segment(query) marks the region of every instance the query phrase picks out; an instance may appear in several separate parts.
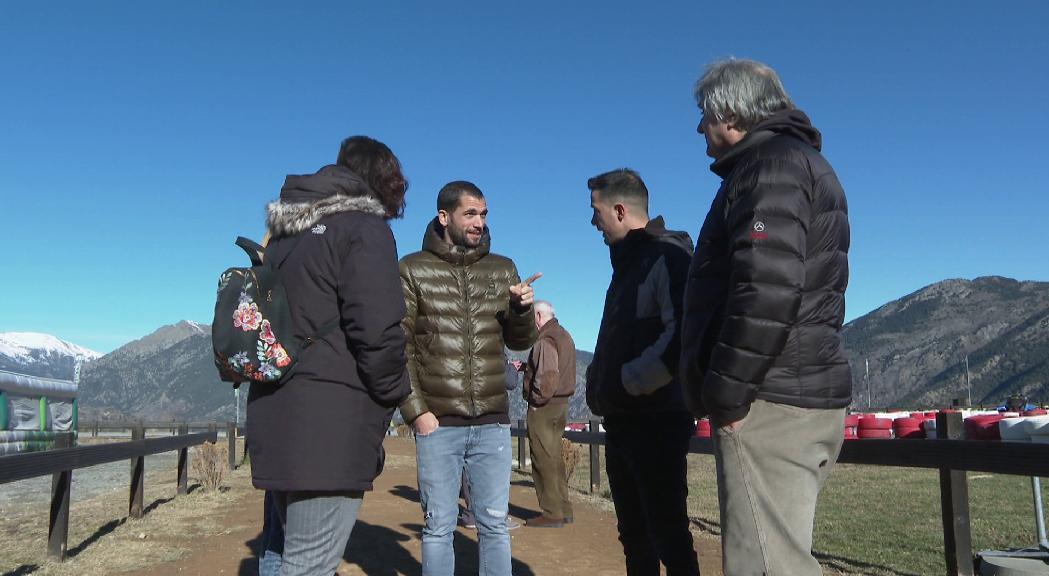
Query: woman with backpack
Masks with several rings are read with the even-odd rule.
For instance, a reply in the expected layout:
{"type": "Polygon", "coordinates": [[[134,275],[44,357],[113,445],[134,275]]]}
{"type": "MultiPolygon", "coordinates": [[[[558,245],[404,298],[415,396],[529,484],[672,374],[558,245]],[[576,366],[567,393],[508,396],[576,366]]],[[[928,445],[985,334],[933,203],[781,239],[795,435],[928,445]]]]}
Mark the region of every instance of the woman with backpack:
{"type": "Polygon", "coordinates": [[[336,165],[325,166],[313,175],[288,175],[278,200],[268,205],[269,240],[264,259],[277,270],[291,308],[291,324],[304,345],[294,365],[275,383],[253,383],[249,394],[247,423],[254,487],[272,492],[272,503],[285,533],[280,575],[327,575],[336,572],[364,496],[382,469],[384,457],[382,442],[395,407],[410,393],[405,354],[405,334],[399,325],[405,313],[395,242],[387,221],[402,216],[407,185],[397,158],[385,144],[364,136],[354,136],[343,141],[336,165]]]}

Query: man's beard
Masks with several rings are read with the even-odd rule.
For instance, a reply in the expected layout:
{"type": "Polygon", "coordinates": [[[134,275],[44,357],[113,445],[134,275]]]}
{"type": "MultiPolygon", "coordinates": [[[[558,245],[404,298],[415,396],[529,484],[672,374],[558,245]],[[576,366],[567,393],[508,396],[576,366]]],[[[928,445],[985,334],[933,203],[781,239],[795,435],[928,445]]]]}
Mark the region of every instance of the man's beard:
{"type": "Polygon", "coordinates": [[[449,224],[447,228],[448,233],[453,245],[468,248],[473,248],[478,246],[483,235],[483,234],[477,238],[476,242],[471,243],[471,239],[466,235],[466,229],[456,227],[450,224],[449,224]]]}

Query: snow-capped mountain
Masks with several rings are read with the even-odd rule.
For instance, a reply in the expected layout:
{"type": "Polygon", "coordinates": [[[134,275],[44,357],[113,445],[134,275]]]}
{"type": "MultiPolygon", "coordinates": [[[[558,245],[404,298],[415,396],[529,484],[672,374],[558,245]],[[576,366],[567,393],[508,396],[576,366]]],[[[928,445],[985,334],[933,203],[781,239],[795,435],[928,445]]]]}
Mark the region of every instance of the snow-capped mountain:
{"type": "Polygon", "coordinates": [[[0,369],[35,376],[63,379],[71,379],[76,356],[82,356],[86,362],[102,357],[102,354],[47,334],[28,332],[0,332],[0,369]]]}

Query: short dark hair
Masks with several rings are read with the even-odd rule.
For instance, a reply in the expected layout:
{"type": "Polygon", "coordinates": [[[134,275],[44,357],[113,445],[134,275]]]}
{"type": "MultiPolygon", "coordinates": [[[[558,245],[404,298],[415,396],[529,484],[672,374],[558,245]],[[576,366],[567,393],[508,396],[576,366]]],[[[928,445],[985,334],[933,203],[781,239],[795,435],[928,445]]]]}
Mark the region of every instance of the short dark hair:
{"type": "Polygon", "coordinates": [[[399,160],[385,144],[370,137],[358,135],[347,138],[342,142],[336,164],[349,169],[362,178],[382,204],[386,211],[386,219],[402,218],[406,204],[405,197],[409,184],[402,172],[399,160]]]}
{"type": "Polygon", "coordinates": [[[631,204],[648,212],[648,190],[640,176],[637,172],[628,168],[621,168],[604,173],[589,179],[586,186],[592,191],[597,191],[603,202],[621,202],[631,204]]]}
{"type": "Polygon", "coordinates": [[[476,199],[484,199],[484,195],[476,185],[468,181],[462,180],[446,183],[440,190],[437,197],[437,209],[449,212],[454,211],[459,204],[462,196],[467,195],[476,199]]]}

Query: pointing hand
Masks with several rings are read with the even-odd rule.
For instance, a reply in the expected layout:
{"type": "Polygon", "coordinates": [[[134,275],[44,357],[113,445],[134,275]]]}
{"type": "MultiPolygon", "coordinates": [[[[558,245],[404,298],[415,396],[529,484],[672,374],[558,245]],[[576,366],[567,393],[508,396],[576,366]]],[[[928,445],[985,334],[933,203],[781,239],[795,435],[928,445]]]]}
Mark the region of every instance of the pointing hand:
{"type": "Polygon", "coordinates": [[[534,291],[531,285],[537,280],[542,277],[542,272],[537,272],[519,284],[511,285],[509,289],[511,303],[516,306],[522,308],[526,308],[532,305],[534,300],[534,291]]]}

